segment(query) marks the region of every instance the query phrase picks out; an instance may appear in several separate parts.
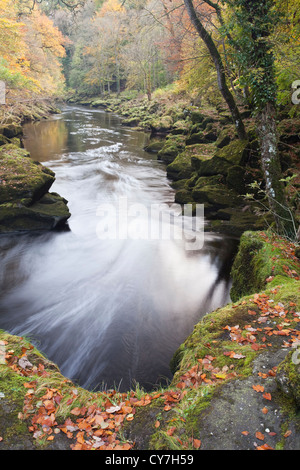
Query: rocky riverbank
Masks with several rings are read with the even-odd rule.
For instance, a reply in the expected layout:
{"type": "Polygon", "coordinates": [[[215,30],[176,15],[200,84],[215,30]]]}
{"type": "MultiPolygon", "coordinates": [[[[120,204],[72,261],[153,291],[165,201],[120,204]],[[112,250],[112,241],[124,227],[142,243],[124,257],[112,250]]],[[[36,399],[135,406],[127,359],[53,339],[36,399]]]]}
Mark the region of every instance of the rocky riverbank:
{"type": "Polygon", "coordinates": [[[169,386],[146,393],[138,387],[125,393],[112,390],[99,393],[86,391],[63,377],[55,364],[48,360],[25,339],[0,332],[0,450],[46,449],[153,450],[300,450],[300,423],[299,418],[300,396],[300,372],[299,368],[300,320],[299,285],[300,263],[296,246],[265,232],[245,232],[242,237],[232,271],[233,282],[232,293],[233,302],[205,316],[174,355],[171,366],[174,376],[169,386]]]}
{"type": "MultiPolygon", "coordinates": [[[[142,98],[129,99],[112,96],[105,98],[87,98],[76,101],[80,104],[100,108],[117,113],[123,117],[122,125],[149,131],[149,142],[144,150],[157,154],[157,158],[165,164],[167,174],[176,193],[175,202],[182,204],[204,204],[207,229],[215,231],[239,236],[246,230],[261,230],[274,222],[268,210],[264,192],[264,183],[261,170],[258,137],[254,122],[247,109],[242,112],[248,134],[248,140],[238,141],[231,117],[225,108],[203,108],[192,105],[188,97],[172,96],[158,97],[150,102],[142,98]]],[[[282,178],[293,178],[287,189],[289,203],[300,221],[299,197],[300,177],[300,119],[290,119],[287,111],[282,111],[279,117],[279,146],[282,169],[282,178]]]]}
{"type": "Polygon", "coordinates": [[[49,192],[51,187],[55,180],[55,174],[49,169],[39,163],[32,160],[29,153],[24,148],[22,141],[23,132],[22,124],[29,120],[37,120],[48,117],[50,113],[59,112],[51,105],[47,106],[43,103],[40,107],[36,105],[34,109],[24,110],[22,115],[14,116],[15,120],[10,117],[0,127],[0,234],[39,231],[67,228],[67,221],[70,216],[66,200],[58,194],[49,192]]]}

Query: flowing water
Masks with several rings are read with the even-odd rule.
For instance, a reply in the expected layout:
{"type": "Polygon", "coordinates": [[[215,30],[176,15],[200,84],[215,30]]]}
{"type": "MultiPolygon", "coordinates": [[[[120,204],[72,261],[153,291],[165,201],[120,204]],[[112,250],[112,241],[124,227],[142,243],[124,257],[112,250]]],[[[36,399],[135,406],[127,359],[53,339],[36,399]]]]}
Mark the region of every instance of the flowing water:
{"type": "MultiPolygon", "coordinates": [[[[236,241],[226,237],[206,232],[203,249],[190,250],[180,237],[142,237],[143,228],[160,223],[150,210],[156,203],[170,208],[174,200],[174,193],[166,177],[165,166],[153,155],[147,154],[143,149],[149,138],[147,134],[122,126],[120,117],[103,111],[73,106],[65,108],[61,115],[53,116],[50,120],[25,125],[25,145],[34,160],[40,161],[56,173],[56,180],[51,190],[66,198],[72,215],[69,221],[70,231],[26,235],[4,236],[0,237],[0,328],[11,333],[28,337],[50,359],[58,364],[62,373],[86,388],[93,389],[116,387],[125,391],[137,383],[148,389],[160,381],[171,380],[169,363],[176,349],[187,337],[202,316],[229,301],[230,279],[229,274],[236,241]],[[140,208],[143,214],[138,224],[130,224],[130,235],[109,236],[108,226],[113,226],[119,211],[120,201],[128,207],[140,208]]],[[[166,209],[162,224],[173,229],[181,218],[179,214],[170,217],[166,209]]]]}

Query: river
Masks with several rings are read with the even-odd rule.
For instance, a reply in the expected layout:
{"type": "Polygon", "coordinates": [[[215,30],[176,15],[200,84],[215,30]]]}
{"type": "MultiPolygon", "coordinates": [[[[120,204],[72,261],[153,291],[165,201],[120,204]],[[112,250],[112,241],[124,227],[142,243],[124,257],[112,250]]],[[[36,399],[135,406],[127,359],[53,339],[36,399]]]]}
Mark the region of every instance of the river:
{"type": "Polygon", "coordinates": [[[181,237],[172,236],[166,237],[143,236],[143,228],[160,224],[173,230],[181,216],[177,214],[170,217],[167,209],[162,223],[149,210],[156,206],[171,207],[174,200],[174,192],[166,176],[165,166],[154,156],[142,150],[149,138],[148,134],[122,126],[121,117],[99,110],[67,105],[60,114],[42,122],[26,124],[24,142],[32,157],[52,169],[56,175],[56,181],[51,189],[67,199],[71,215],[68,231],[0,237],[0,328],[17,335],[26,336],[51,360],[57,364],[63,374],[87,389],[99,390],[113,387],[123,391],[138,384],[148,390],[158,383],[165,383],[172,379],[169,363],[178,346],[183,342],[203,315],[230,301],[230,268],[237,240],[209,232],[205,233],[203,248],[191,249],[181,237]],[[128,210],[126,232],[113,231],[122,204],[128,208],[141,209],[142,216],[131,218],[128,232],[128,210]]]}

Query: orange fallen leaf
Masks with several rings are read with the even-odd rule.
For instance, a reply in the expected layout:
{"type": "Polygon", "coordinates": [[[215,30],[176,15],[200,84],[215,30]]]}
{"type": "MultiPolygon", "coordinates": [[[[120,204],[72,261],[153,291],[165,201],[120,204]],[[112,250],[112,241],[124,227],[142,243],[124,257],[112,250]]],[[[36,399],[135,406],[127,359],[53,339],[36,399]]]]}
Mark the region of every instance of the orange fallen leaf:
{"type": "Polygon", "coordinates": [[[165,411],[167,411],[171,410],[171,406],[170,405],[166,405],[164,408],[165,411]]]}
{"type": "Polygon", "coordinates": [[[260,432],[256,432],[255,434],[256,438],[260,440],[264,440],[265,438],[265,436],[260,432]]]}
{"type": "Polygon", "coordinates": [[[260,450],[274,450],[272,447],[265,443],[266,444],[261,445],[263,446],[259,446],[255,449],[260,450]]]}
{"type": "Polygon", "coordinates": [[[264,387],[260,385],[253,385],[252,387],[255,391],[260,392],[264,392],[264,387]]]}
{"type": "Polygon", "coordinates": [[[167,430],[167,435],[172,436],[173,435],[175,430],[176,430],[176,427],[174,426],[172,427],[171,428],[167,430]]]}
{"type": "Polygon", "coordinates": [[[269,410],[265,407],[262,409],[263,414],[267,414],[269,410]]]}
{"type": "Polygon", "coordinates": [[[289,437],[292,433],[291,429],[290,431],[289,429],[284,435],[285,438],[289,437]]]}
{"type": "Polygon", "coordinates": [[[272,399],[271,394],[269,393],[264,393],[263,396],[265,399],[270,400],[272,399]]]}
{"type": "Polygon", "coordinates": [[[156,421],[155,424],[155,428],[158,428],[160,426],[160,422],[158,421],[156,421]]]}
{"type": "Polygon", "coordinates": [[[197,439],[195,439],[194,438],[193,443],[194,448],[199,449],[201,445],[201,440],[197,439]]]}
{"type": "Polygon", "coordinates": [[[122,406],[122,411],[124,414],[128,414],[132,412],[132,407],[128,406],[122,406]]]}
{"type": "Polygon", "coordinates": [[[245,436],[249,435],[249,431],[242,431],[241,434],[245,435],[245,436]]]}

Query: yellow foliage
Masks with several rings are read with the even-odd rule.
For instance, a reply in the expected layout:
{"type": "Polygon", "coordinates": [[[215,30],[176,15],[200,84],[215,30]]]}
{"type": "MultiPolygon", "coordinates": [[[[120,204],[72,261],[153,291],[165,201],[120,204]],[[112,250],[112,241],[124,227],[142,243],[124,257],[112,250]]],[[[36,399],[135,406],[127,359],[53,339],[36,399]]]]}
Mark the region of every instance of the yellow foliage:
{"type": "Polygon", "coordinates": [[[102,17],[106,15],[109,12],[125,12],[125,8],[122,5],[118,0],[107,0],[103,5],[98,15],[102,17]]]}
{"type": "Polygon", "coordinates": [[[2,73],[4,73],[4,79],[8,80],[8,87],[10,83],[14,83],[14,87],[18,86],[26,89],[30,91],[52,94],[60,87],[63,81],[61,70],[61,65],[58,59],[65,56],[65,50],[64,46],[67,41],[49,18],[35,7],[33,11],[28,15],[22,14],[22,21],[18,20],[17,2],[10,0],[0,0],[0,58],[2,58],[2,73]],[[19,78],[16,83],[15,77],[19,78]]]}

